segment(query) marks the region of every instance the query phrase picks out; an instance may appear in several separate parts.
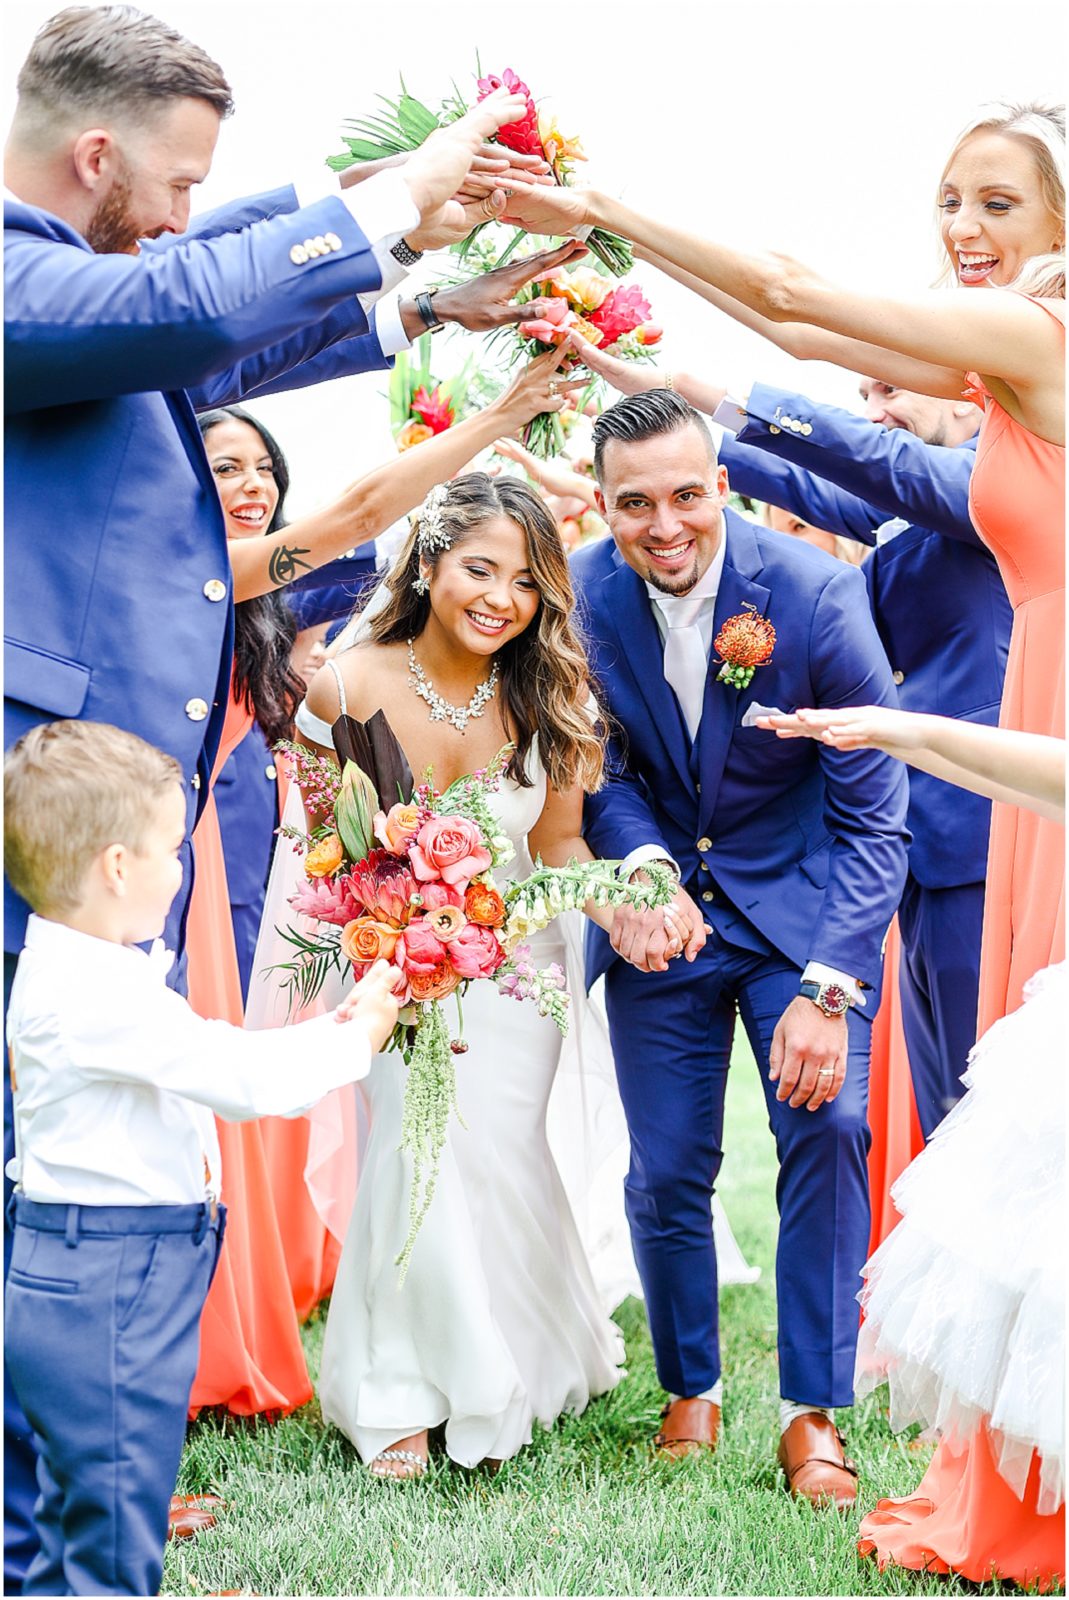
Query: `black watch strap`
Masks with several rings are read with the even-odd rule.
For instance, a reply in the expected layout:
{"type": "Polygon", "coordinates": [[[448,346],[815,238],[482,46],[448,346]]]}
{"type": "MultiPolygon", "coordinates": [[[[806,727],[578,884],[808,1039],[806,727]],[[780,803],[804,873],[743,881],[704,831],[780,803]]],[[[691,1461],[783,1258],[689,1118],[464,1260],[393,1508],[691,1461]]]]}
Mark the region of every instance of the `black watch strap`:
{"type": "Polygon", "coordinates": [[[415,305],[427,331],[433,333],[439,331],[444,325],[437,316],[433,306],[433,297],[436,291],[422,291],[415,296],[415,305]]]}
{"type": "Polygon", "coordinates": [[[410,267],[418,263],[422,258],[424,252],[413,250],[403,237],[391,248],[390,253],[401,266],[410,267]]]}

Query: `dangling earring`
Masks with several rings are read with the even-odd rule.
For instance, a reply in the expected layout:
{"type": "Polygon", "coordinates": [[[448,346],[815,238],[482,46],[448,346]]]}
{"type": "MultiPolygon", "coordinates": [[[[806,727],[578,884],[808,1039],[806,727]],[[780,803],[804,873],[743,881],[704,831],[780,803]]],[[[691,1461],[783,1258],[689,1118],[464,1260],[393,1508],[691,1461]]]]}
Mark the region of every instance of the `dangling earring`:
{"type": "Polygon", "coordinates": [[[429,592],[430,584],[429,579],[422,574],[418,574],[412,583],[412,587],[418,595],[423,596],[429,592]]]}

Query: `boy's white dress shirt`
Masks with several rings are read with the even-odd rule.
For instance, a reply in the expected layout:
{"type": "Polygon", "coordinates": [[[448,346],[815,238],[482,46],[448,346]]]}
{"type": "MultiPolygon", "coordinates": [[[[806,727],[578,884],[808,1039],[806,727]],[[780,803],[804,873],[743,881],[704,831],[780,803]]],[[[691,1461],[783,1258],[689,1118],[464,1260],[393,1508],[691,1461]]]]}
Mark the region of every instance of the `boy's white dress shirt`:
{"type": "Polygon", "coordinates": [[[220,1155],[212,1111],[231,1121],[302,1113],[332,1090],[367,1075],[371,1059],[370,1043],[359,1022],[337,1023],[332,1012],[282,1029],[250,1032],[223,1021],[204,1020],[164,982],[173,959],[158,940],[150,953],[93,937],[32,914],[13,987],[7,1025],[14,1090],[16,1153],[7,1173],[29,1200],[92,1206],[120,1206],[199,1203],[220,1193],[220,1155]]]}

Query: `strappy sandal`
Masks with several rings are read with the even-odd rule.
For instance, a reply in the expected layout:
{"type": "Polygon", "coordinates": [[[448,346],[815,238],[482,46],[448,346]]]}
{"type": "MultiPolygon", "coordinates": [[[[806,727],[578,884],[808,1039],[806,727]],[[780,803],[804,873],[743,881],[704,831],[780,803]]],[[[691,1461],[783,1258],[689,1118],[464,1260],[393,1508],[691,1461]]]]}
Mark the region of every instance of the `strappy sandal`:
{"type": "Polygon", "coordinates": [[[394,1479],[398,1481],[406,1481],[421,1477],[428,1471],[429,1459],[414,1451],[405,1449],[387,1449],[378,1453],[368,1464],[368,1473],[381,1479],[394,1479]],[[378,1463],[399,1462],[405,1470],[393,1471],[388,1467],[384,1470],[379,1470],[378,1463]]]}

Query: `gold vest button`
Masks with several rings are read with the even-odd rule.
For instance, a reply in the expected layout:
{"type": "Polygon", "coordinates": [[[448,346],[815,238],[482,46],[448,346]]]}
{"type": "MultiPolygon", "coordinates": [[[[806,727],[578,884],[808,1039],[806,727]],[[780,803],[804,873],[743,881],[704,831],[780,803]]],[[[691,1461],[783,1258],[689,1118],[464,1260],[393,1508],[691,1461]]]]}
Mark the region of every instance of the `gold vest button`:
{"type": "Polygon", "coordinates": [[[892,675],[893,681],[896,685],[901,685],[905,680],[905,674],[900,670],[895,670],[892,675]]]}
{"type": "Polygon", "coordinates": [[[712,902],[714,899],[714,893],[710,889],[702,892],[701,898],[705,902],[712,902]]]}
{"type": "Polygon", "coordinates": [[[710,838],[704,836],[697,841],[697,849],[701,852],[710,851],[712,842],[710,838]]]}
{"type": "Polygon", "coordinates": [[[222,580],[215,578],[206,582],[203,587],[203,593],[209,601],[216,602],[224,600],[227,594],[227,586],[222,580]]]}
{"type": "Polygon", "coordinates": [[[191,778],[191,785],[194,789],[199,791],[201,787],[201,778],[199,773],[195,773],[191,778]]]}
{"type": "Polygon", "coordinates": [[[199,721],[206,719],[209,713],[209,706],[204,700],[198,697],[189,699],[184,707],[186,715],[190,720],[199,721]]]}

